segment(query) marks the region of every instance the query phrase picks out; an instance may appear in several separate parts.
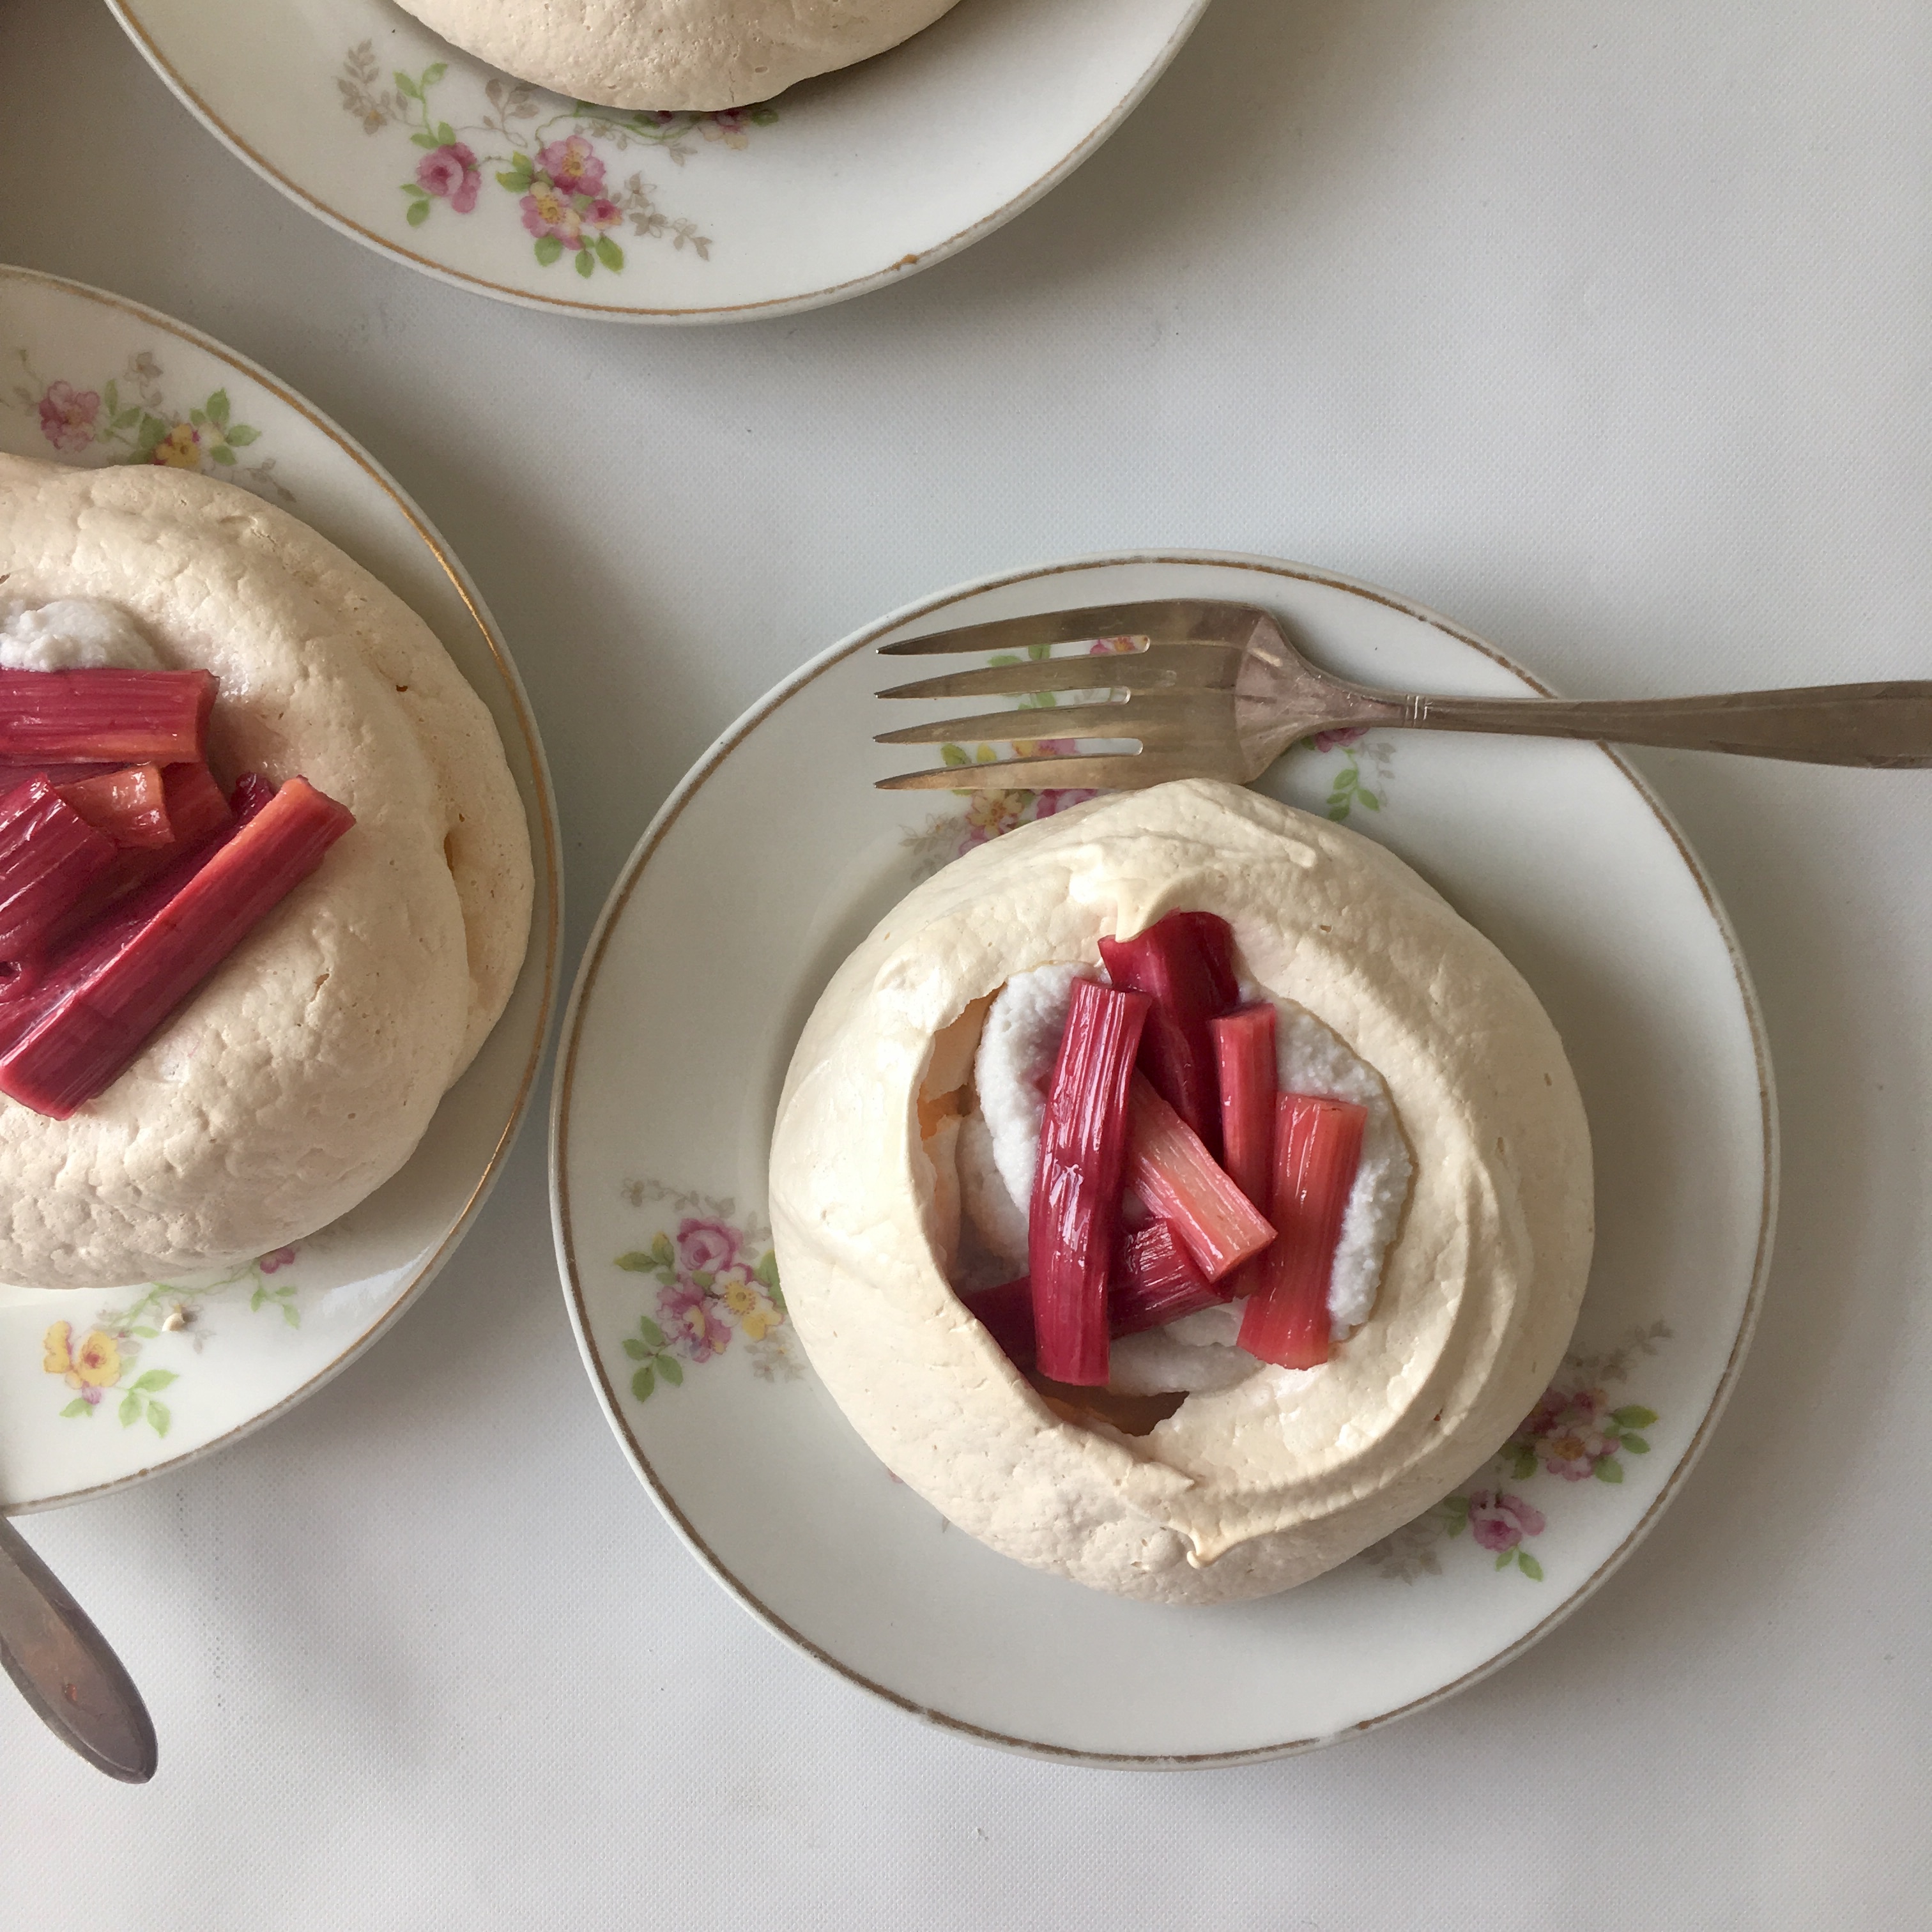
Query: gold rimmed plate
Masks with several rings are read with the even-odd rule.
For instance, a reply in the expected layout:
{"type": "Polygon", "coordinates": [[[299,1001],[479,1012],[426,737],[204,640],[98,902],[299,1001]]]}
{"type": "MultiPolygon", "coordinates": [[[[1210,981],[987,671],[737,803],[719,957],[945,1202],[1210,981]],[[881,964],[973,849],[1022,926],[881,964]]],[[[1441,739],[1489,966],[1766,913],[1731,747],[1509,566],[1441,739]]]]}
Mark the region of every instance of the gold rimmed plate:
{"type": "Polygon", "coordinates": [[[554,801],[536,728],[514,664],[472,585],[424,516],[370,458],[314,408],[253,364],[182,324],[115,296],[26,269],[0,267],[0,450],[84,466],[152,461],[194,468],[251,490],[308,523],[385,581],[428,622],[492,712],[527,817],[536,880],[530,946],[504,1016],[402,1171],[354,1210],[314,1237],[236,1268],[103,1294],[0,1288],[0,1510],[20,1511],[74,1501],[156,1472],[234,1440],[309,1394],[384,1331],[448,1257],[494,1184],[527,1108],[556,993],[561,921],[560,864],[554,801]]]}
{"type": "MultiPolygon", "coordinates": [[[[1492,1462],[1403,1530],[1301,1589],[1250,1604],[1186,1611],[1118,1600],[1021,1567],[954,1530],[875,1460],[818,1385],[789,1325],[764,1208],[765,1154],[784,1070],[803,1019],[840,959],[914,884],[965,850],[1072,802],[1064,792],[880,793],[904,754],[875,744],[878,688],[900,678],[873,646],[952,627],[1078,606],[1186,596],[1263,605],[1338,675],[1390,688],[1520,697],[1540,687],[1496,650],[1402,598],[1309,568],[1256,559],[1142,554],[1082,561],[969,584],[893,614],[832,649],[754,707],[693,770],[644,836],[604,908],[566,1018],[552,1109],[551,1182],[559,1256],[586,1366],[624,1452],[679,1532],[726,1588],[772,1629],[854,1683],[915,1714],[988,1742],[1056,1758],[1144,1766],[1227,1762],[1306,1749],[1426,1707],[1521,1652],[1601,1585],[1681,1487],[1734,1384],[1762,1290],[1774,1216],[1776,1120],[1762,1025],[1736,941],[1695,859],[1648,788],[1616,754],[1592,744],[1348,734],[1292,750],[1262,788],[1384,842],[1430,879],[1524,971],[1561,1028],[1590,1112],[1598,1172],[1598,1252],[1573,1349],[1546,1396],[1492,1462]]],[[[1013,740],[1052,740],[1051,707],[1016,715],[1013,740]]],[[[949,746],[948,762],[1002,757],[1005,743],[949,746]]]]}
{"type": "Polygon", "coordinates": [[[179,98],[224,145],[296,202],[354,239],[424,273],[499,299],[629,322],[697,321],[782,314],[839,301],[896,280],[970,246],[1049,190],[1095,151],[1130,112],[1191,33],[1208,0],[963,0],[928,29],[879,57],[724,113],[619,112],[544,93],[449,46],[388,0],[110,0],[126,32],[179,98]]]}

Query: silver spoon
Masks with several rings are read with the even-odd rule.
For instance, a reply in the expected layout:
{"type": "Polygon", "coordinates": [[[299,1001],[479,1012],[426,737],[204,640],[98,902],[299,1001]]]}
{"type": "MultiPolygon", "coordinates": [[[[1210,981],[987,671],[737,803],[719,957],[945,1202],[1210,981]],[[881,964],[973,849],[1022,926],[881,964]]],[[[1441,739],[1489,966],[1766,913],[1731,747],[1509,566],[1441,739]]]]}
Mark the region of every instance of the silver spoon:
{"type": "Polygon", "coordinates": [[[97,1768],[122,1781],[145,1784],[157,1769],[158,1749],[154,1727],[140,1695],[116,1655],[69,1592],[11,1524],[0,1517],[0,1662],[28,1703],[54,1732],[97,1768]]]}

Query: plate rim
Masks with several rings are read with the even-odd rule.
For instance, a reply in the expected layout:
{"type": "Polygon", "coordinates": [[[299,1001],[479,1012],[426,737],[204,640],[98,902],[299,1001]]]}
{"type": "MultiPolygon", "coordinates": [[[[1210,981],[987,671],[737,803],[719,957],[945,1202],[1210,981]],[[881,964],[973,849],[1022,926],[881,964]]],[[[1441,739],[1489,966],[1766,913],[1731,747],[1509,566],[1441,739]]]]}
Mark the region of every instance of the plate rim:
{"type": "Polygon", "coordinates": [[[540,938],[534,903],[530,945],[534,952],[541,944],[543,977],[531,1048],[496,1140],[474,1186],[437,1247],[391,1303],[330,1362],[272,1405],[197,1447],[98,1484],[19,1504],[0,1500],[0,1516],[22,1516],[93,1499],[186,1467],[256,1432],[307,1399],[374,1345],[417,1300],[454,1253],[496,1186],[531,1110],[538,1076],[558,1006],[564,883],[556,805],[547,757],[523,682],[493,616],[466,572],[415,501],[363,446],[319,409],[253,360],[186,323],[112,291],[22,265],[0,262],[0,291],[13,282],[38,284],[127,314],[223,362],[260,385],[332,441],[387,496],[442,570],[472,620],[510,698],[535,778],[538,822],[531,827],[546,859],[548,914],[540,938]]]}
{"type": "Polygon", "coordinates": [[[147,62],[190,113],[230,152],[297,206],[365,248],[454,287],[530,309],[632,325],[685,326],[780,317],[848,300],[918,273],[973,246],[1041,199],[1090,158],[1140,104],[1190,38],[1211,0],[1181,0],[1183,14],[1146,66],[1118,101],[1049,168],[1002,204],[928,249],[860,276],[798,295],[699,308],[620,307],[535,292],[449,267],[383,236],[337,209],[281,172],[230,128],[168,61],[135,12],[136,0],[106,0],[110,10],[147,62]]]}
{"type": "Polygon", "coordinates": [[[1546,698],[1556,692],[1496,646],[1425,606],[1378,586],[1318,568],[1251,554],[1166,548],[1102,552],[984,575],[911,602],[864,626],[814,656],[748,707],[700,756],[650,821],[608,893],[580,961],[560,1024],[552,1082],[548,1149],[551,1217],[561,1286],[580,1354],[610,1430],[641,1483],[681,1540],[725,1591],[776,1635],[852,1684],[935,1726],[1028,1758],[1105,1768],[1152,1770],[1234,1766],[1293,1756],[1409,1718],[1463,1691],[1523,1654],[1592,1598],[1648,1534],[1700,1459],[1734,1391],[1762,1310],[1774,1244],[1780,1188],[1780,1130],[1773,1069],[1762,1008],[1732,922],[1684,833],[1648,782],[1614,746],[1597,745],[1661,825],[1700,892],[1725,946],[1750,1039],[1758,1082],[1762,1182],[1758,1229],[1749,1285],[1732,1344],[1707,1406],[1682,1454],[1642,1514],[1586,1579],[1546,1616],[1482,1662],[1435,1689],[1336,1732],[1222,1751],[1172,1754],[1093,1751],[996,1731],[905,1696],[832,1655],[762,1602],[711,1550],[665,1486],[624,1420],[616,1393],[593,1346],[572,1238],[568,1169],[569,1120],[582,1024],[612,933],[655,854],[687,805],[735,748],[794,694],[840,662],[904,625],[986,591],[1096,568],[1148,565],[1240,568],[1342,590],[1406,614],[1474,650],[1546,698]]]}

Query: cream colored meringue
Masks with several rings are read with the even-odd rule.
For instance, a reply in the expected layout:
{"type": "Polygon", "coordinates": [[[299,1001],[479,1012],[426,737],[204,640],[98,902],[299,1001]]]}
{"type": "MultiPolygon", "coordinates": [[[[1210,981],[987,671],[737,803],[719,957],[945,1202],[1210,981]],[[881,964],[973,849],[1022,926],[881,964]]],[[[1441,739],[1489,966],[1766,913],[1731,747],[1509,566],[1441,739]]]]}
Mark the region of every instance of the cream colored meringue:
{"type": "Polygon", "coordinates": [[[783,1092],[771,1157],[770,1208],[788,1303],[814,1366],[850,1420],[895,1473],[964,1528],[1020,1561],[1126,1596],[1181,1604],[1232,1600],[1287,1588],[1329,1568],[1409,1519],[1480,1466],[1532,1405],[1561,1359],[1585,1286],[1592,1238],[1590,1143],[1577,1090],[1552,1024],[1516,970],[1409,868],[1373,842],[1235,787],[1195,780],[1099,800],[978,848],[908,896],[838,970],[803,1031],[783,1092]],[[944,1144],[921,1142],[916,1106],[939,1035],[958,1059],[960,1016],[1016,974],[1055,962],[1095,962],[1102,935],[1130,936],[1180,908],[1214,911],[1232,922],[1244,976],[1317,1016],[1384,1082],[1415,1162],[1412,1196],[1368,1322],[1318,1370],[1261,1369],[1227,1389],[1196,1393],[1144,1436],[1066,1418],[1022,1378],[952,1291],[947,1275],[958,1198],[944,1144]]]}
{"type": "Polygon", "coordinates": [[[360,1201],[400,1168],[508,1000],[527,940],[532,880],[526,821],[490,716],[427,626],[388,590],[305,525],[238,488],[161,466],[84,470],[0,456],[0,578],[14,612],[86,599],[121,612],[167,668],[206,667],[220,680],[208,748],[218,778],[254,769],[278,782],[299,773],[355,812],[356,826],[170,1019],[118,1081],[64,1122],[0,1097],[0,1281],[38,1287],[112,1287],[245,1258],[313,1232],[360,1201]]]}
{"type": "Polygon", "coordinates": [[[407,9],[442,37],[513,76],[577,99],[623,109],[712,111],[765,101],[800,80],[854,64],[901,44],[947,12],[956,0],[404,0],[407,9]]]}

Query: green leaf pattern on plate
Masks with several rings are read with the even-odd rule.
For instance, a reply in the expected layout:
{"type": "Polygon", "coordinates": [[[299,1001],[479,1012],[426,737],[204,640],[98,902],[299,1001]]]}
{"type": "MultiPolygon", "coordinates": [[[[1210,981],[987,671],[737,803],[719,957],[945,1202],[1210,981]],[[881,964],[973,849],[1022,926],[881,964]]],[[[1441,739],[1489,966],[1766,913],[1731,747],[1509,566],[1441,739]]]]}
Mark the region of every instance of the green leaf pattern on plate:
{"type": "MultiPolygon", "coordinates": [[[[627,256],[616,236],[627,230],[632,239],[658,240],[708,261],[714,242],[693,220],[668,213],[640,171],[616,180],[612,157],[638,148],[654,151],[681,168],[706,146],[743,151],[754,129],[776,124],[778,112],[768,104],[710,112],[629,111],[564,100],[500,75],[488,80],[468,120],[448,119],[430,99],[450,82],[447,62],[436,62],[416,74],[396,69],[386,76],[370,40],[352,47],[334,77],[341,105],[370,136],[404,130],[415,153],[411,176],[399,184],[406,224],[419,229],[442,212],[457,218],[477,213],[485,175],[511,197],[538,266],[548,268],[568,256],[579,278],[624,272],[627,256]]],[[[505,217],[512,211],[493,200],[488,209],[505,217]]]]}
{"type": "Polygon", "coordinates": [[[78,1391],[58,1412],[62,1418],[91,1420],[116,1392],[114,1413],[124,1429],[143,1423],[158,1437],[165,1437],[172,1425],[172,1408],[159,1398],[181,1378],[182,1369],[141,1365],[146,1352],[163,1346],[180,1360],[201,1352],[212,1336],[205,1320],[204,1306],[244,1284],[250,1286],[250,1310],[278,1309],[286,1327],[298,1329],[302,1319],[296,1280],[270,1281],[296,1261],[298,1250],[290,1245],[256,1258],[219,1278],[197,1286],[153,1282],[125,1306],[101,1308],[83,1332],[64,1319],[52,1323],[42,1337],[44,1372],[60,1377],[64,1387],[78,1391]]]}
{"type": "Polygon", "coordinates": [[[1420,1575],[1442,1574],[1438,1546],[1469,1533],[1472,1544],[1493,1556],[1493,1568],[1541,1582],[1545,1568],[1528,1545],[1550,1527],[1542,1504],[1559,1508],[1576,1491],[1561,1486],[1594,1480],[1615,1486],[1627,1480],[1626,1457],[1648,1455],[1652,1444],[1642,1432],[1660,1420],[1657,1411],[1637,1402],[1612,1405],[1608,1388],[1628,1379],[1636,1360],[1656,1354],[1672,1331],[1660,1321],[1634,1328],[1617,1346],[1595,1354],[1571,1354],[1534,1409],[1476,1479],[1362,1554],[1362,1560],[1384,1575],[1412,1583],[1420,1575]],[[1536,1501],[1506,1487],[1547,1477],[1558,1479],[1553,1488],[1538,1480],[1536,1501]]]}
{"type": "Polygon", "coordinates": [[[760,1379],[794,1379],[802,1372],[789,1340],[788,1318],[768,1227],[740,1213],[729,1199],[668,1190],[653,1182],[633,1180],[622,1190],[626,1202],[659,1221],[647,1240],[614,1258],[614,1266],[655,1283],[654,1298],[621,1346],[634,1367],[629,1386],[634,1400],[648,1401],[661,1386],[682,1387],[688,1366],[722,1358],[736,1341],[760,1379]]]}
{"type": "Polygon", "coordinates": [[[286,505],[296,500],[276,476],[273,458],[244,461],[236,454],[260,441],[261,430],[233,418],[232,401],[225,388],[218,388],[196,404],[185,404],[168,396],[162,364],[150,351],[136,352],[118,373],[106,379],[63,373],[50,379],[37,369],[26,350],[15,349],[12,356],[19,369],[7,399],[12,406],[38,419],[40,430],[56,456],[83,464],[144,464],[194,470],[224,477],[286,505]]]}

